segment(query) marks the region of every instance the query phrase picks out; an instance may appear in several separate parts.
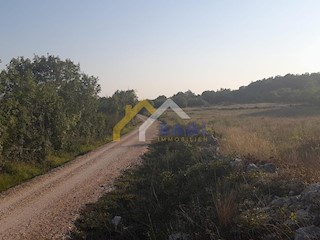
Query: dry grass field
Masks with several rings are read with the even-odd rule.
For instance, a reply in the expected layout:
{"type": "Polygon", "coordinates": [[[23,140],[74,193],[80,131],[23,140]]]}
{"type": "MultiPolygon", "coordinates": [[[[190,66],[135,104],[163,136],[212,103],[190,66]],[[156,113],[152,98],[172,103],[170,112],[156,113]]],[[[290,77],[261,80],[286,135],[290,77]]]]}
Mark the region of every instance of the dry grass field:
{"type": "MultiPolygon", "coordinates": [[[[206,123],[207,129],[216,133],[221,139],[221,144],[220,149],[223,154],[237,156],[259,162],[264,161],[273,162],[282,167],[282,171],[286,171],[286,174],[298,176],[308,182],[319,181],[318,171],[320,170],[320,107],[297,104],[293,105],[283,104],[244,104],[242,105],[222,105],[205,108],[191,108],[185,109],[193,121],[200,123],[206,123]]],[[[171,112],[164,117],[168,121],[177,121],[182,122],[171,112]]]]}

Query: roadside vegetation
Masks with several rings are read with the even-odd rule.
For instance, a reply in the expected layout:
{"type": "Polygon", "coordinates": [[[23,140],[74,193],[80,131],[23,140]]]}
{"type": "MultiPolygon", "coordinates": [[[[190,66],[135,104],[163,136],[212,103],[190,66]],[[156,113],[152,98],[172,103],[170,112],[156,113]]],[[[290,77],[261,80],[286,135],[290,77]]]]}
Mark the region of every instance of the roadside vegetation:
{"type": "MultiPolygon", "coordinates": [[[[299,179],[289,178],[284,174],[277,173],[275,165],[268,163],[254,164],[248,159],[244,160],[225,157],[218,153],[218,142],[216,138],[211,136],[207,142],[189,144],[181,142],[156,142],[150,145],[150,150],[143,157],[140,165],[130,170],[125,171],[121,177],[114,183],[114,189],[101,197],[97,203],[86,205],[75,224],[76,228],[69,237],[74,240],[85,239],[89,240],[98,239],[167,239],[182,240],[197,239],[293,239],[297,230],[313,223],[301,217],[300,209],[304,202],[294,202],[294,206],[286,202],[292,195],[295,200],[297,195],[305,189],[304,182],[299,179]]],[[[310,219],[314,216],[309,215],[310,219]]]]}
{"type": "Polygon", "coordinates": [[[20,183],[25,180],[45,172],[95,148],[100,145],[111,140],[113,126],[123,117],[126,104],[135,104],[138,100],[133,90],[115,92],[112,97],[99,97],[100,88],[97,78],[81,72],[79,64],[75,64],[70,60],[62,60],[57,57],[49,55],[47,56],[36,56],[32,59],[18,58],[12,59],[5,69],[0,72],[0,191],[20,183]]]}
{"type": "MultiPolygon", "coordinates": [[[[320,202],[319,197],[320,187],[318,183],[319,157],[320,110],[316,106],[281,104],[247,104],[245,105],[223,105],[206,108],[193,108],[185,109],[193,121],[207,123],[207,131],[213,135],[208,138],[208,142],[195,143],[171,142],[155,142],[150,145],[150,151],[142,157],[141,164],[125,172],[115,183],[112,191],[104,194],[97,203],[87,205],[76,222],[74,230],[71,235],[71,239],[167,239],[171,240],[210,239],[320,239],[320,222],[318,218],[320,211],[320,202]]],[[[178,119],[173,112],[168,111],[161,119],[170,125],[184,122],[178,119]]]]}

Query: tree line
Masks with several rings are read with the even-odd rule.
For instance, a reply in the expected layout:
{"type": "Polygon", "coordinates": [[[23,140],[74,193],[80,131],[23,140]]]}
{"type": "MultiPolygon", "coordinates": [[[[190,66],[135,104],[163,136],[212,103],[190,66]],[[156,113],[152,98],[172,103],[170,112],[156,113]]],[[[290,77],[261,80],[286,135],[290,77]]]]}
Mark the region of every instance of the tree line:
{"type": "Polygon", "coordinates": [[[133,90],[115,92],[111,97],[99,97],[100,88],[97,77],[87,75],[81,71],[79,64],[75,64],[70,59],[63,60],[55,56],[49,55],[47,56],[36,56],[32,59],[20,57],[12,59],[5,69],[0,72],[0,162],[1,170],[9,162],[17,162],[40,163],[45,161],[50,154],[58,154],[64,152],[77,152],[81,146],[99,141],[104,141],[106,137],[111,135],[113,126],[122,118],[126,104],[136,104],[137,96],[133,90]]]}
{"type": "MultiPolygon", "coordinates": [[[[260,80],[253,82],[247,86],[243,86],[236,90],[227,89],[223,88],[217,91],[209,90],[205,91],[201,94],[197,95],[190,91],[184,92],[179,92],[171,97],[180,107],[190,107],[207,106],[213,104],[250,103],[275,102],[273,103],[301,103],[320,104],[320,73],[307,73],[299,75],[289,74],[283,76],[278,76],[260,80]]],[[[155,106],[159,106],[166,100],[166,96],[163,95],[153,100],[155,106]]]]}

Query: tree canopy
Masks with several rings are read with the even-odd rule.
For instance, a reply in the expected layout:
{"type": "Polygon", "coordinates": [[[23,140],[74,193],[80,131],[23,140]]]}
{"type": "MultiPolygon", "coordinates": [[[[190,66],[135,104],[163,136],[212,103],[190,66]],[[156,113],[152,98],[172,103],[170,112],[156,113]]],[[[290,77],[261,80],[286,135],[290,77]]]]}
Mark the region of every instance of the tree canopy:
{"type": "Polygon", "coordinates": [[[113,126],[122,117],[126,104],[133,104],[138,100],[134,90],[118,91],[111,97],[99,97],[100,88],[97,77],[91,76],[81,72],[79,64],[75,64],[70,59],[62,60],[58,57],[49,55],[47,56],[36,56],[32,59],[20,57],[12,59],[5,69],[0,72],[0,158],[2,165],[9,161],[38,162],[45,161],[50,154],[65,151],[76,151],[80,146],[102,140],[111,134],[113,126]]]}

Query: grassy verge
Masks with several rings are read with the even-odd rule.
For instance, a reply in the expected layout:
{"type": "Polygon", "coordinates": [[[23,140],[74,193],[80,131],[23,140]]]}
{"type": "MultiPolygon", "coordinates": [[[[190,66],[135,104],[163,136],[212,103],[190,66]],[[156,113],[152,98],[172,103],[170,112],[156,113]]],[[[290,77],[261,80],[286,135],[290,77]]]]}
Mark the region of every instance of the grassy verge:
{"type": "Polygon", "coordinates": [[[6,190],[7,189],[13,186],[17,185],[26,180],[34,177],[43,173],[43,169],[34,165],[30,164],[22,163],[13,163],[11,164],[6,164],[5,167],[5,173],[0,174],[0,191],[6,190]]]}
{"type": "MultiPolygon", "coordinates": [[[[102,197],[97,203],[86,205],[76,223],[76,228],[70,237],[75,240],[86,239],[138,240],[150,239],[154,240],[181,239],[177,236],[183,236],[187,239],[203,240],[210,239],[292,239],[296,227],[290,228],[285,224],[292,219],[294,215],[288,208],[276,208],[272,210],[265,211],[275,196],[284,198],[292,189],[293,180],[288,178],[284,175],[257,171],[246,171],[241,167],[234,167],[232,158],[220,156],[216,150],[215,140],[207,143],[198,143],[188,144],[180,142],[163,142],[155,143],[150,146],[150,151],[143,156],[142,164],[133,169],[126,171],[115,183],[115,189],[102,197]],[[115,216],[121,217],[120,223],[115,224],[115,216]]],[[[302,183],[297,182],[294,188],[302,187],[302,183]]]]}
{"type": "MultiPolygon", "coordinates": [[[[112,141],[112,136],[108,136],[103,140],[98,141],[92,144],[88,144],[80,146],[76,151],[71,152],[67,152],[52,154],[48,156],[46,161],[42,163],[22,163],[14,162],[10,163],[5,163],[0,174],[0,192],[20,184],[34,177],[45,173],[56,167],[60,166],[74,159],[78,156],[83,155],[107,143],[112,141]]],[[[135,122],[135,124],[129,125],[122,130],[121,134],[123,135],[128,133],[135,129],[138,123],[139,122],[135,122]]]]}

